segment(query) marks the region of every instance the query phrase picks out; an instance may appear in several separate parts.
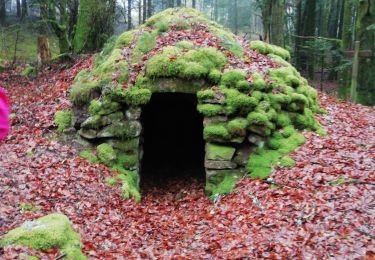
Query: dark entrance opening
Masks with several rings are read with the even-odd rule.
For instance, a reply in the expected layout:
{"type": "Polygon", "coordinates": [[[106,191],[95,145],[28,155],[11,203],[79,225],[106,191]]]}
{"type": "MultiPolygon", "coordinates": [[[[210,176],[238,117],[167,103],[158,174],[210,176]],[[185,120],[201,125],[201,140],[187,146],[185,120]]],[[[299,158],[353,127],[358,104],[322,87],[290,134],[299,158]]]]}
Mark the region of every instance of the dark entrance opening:
{"type": "Polygon", "coordinates": [[[142,113],[141,120],[143,128],[143,156],[141,168],[141,182],[142,186],[148,185],[157,186],[161,186],[168,185],[168,181],[176,179],[194,178],[200,181],[204,181],[204,147],[205,143],[203,137],[203,117],[197,112],[197,99],[195,94],[173,93],[154,93],[148,105],[143,108],[142,113]]]}

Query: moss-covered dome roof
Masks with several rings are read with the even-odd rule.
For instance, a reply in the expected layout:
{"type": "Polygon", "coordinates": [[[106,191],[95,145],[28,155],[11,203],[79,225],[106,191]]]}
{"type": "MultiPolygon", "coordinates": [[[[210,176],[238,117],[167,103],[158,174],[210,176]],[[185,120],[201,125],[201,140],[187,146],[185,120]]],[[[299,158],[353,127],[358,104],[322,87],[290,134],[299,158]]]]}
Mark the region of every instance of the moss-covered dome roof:
{"type": "MultiPolygon", "coordinates": [[[[194,9],[183,8],[181,9],[168,9],[152,17],[143,25],[132,31],[126,32],[108,42],[101,53],[96,58],[94,66],[90,71],[81,71],[76,78],[70,94],[74,106],[73,123],[80,136],[91,141],[95,145],[101,143],[96,150],[97,158],[90,153],[88,158],[102,162],[125,174],[122,180],[127,183],[125,195],[139,198],[138,189],[140,154],[138,149],[142,126],[139,120],[141,112],[140,106],[149,102],[153,92],[173,92],[196,93],[198,101],[197,110],[205,116],[203,137],[206,142],[206,191],[210,194],[225,193],[239,175],[247,172],[250,176],[265,178],[271,173],[271,165],[303,143],[304,139],[297,129],[320,130],[320,126],[314,117],[314,113],[319,111],[317,93],[288,61],[290,57],[289,52],[279,47],[259,41],[250,42],[233,34],[218,24],[211,21],[194,9]],[[226,159],[228,149],[230,157],[226,159]],[[217,153],[221,156],[210,156],[217,153]]],[[[70,117],[59,117],[59,122],[71,121],[70,117]]],[[[284,158],[284,162],[291,164],[290,158],[284,158]]]]}

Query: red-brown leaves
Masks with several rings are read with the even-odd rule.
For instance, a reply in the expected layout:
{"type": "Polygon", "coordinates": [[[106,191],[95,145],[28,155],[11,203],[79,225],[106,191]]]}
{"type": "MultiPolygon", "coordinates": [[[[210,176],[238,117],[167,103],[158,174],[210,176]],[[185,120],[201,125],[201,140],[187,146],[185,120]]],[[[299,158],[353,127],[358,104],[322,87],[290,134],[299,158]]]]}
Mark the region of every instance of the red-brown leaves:
{"type": "MultiPolygon", "coordinates": [[[[318,118],[330,134],[326,137],[320,137],[313,133],[305,133],[308,142],[291,155],[296,161],[296,168],[276,168],[268,182],[246,179],[239,181],[235,192],[213,203],[203,195],[203,183],[194,179],[175,179],[168,182],[165,189],[160,189],[147,182],[142,189],[144,200],[139,204],[121,198],[119,188],[104,185],[104,178],[112,174],[105,166],[92,165],[76,156],[74,148],[57,142],[49,138],[53,125],[53,115],[56,110],[69,107],[68,88],[79,69],[90,67],[91,60],[86,60],[67,70],[47,70],[38,78],[30,82],[9,72],[1,74],[0,84],[5,86],[8,91],[16,118],[12,122],[12,131],[8,138],[0,147],[0,236],[25,221],[53,212],[63,212],[73,221],[74,227],[81,235],[85,254],[91,259],[142,258],[224,258],[228,259],[249,257],[254,258],[371,258],[374,254],[373,239],[375,235],[374,196],[375,170],[375,109],[341,102],[325,95],[320,95],[321,104],[329,113],[318,118]],[[33,204],[41,210],[34,212],[22,212],[19,207],[20,202],[33,204]],[[340,185],[332,185],[338,180],[342,180],[340,185]]],[[[0,258],[17,259],[21,251],[39,256],[43,259],[53,259],[60,255],[55,249],[45,253],[37,253],[21,247],[6,248],[0,258]]],[[[247,52],[251,59],[260,59],[255,52],[247,52]]],[[[182,31],[179,37],[185,37],[182,31]]]]}

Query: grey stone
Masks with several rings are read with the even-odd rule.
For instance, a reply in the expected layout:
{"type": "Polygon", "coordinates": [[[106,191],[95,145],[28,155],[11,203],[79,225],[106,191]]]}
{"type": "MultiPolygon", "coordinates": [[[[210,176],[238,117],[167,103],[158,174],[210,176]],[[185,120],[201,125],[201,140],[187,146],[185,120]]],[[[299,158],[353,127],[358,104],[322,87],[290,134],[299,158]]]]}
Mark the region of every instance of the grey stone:
{"type": "Polygon", "coordinates": [[[86,119],[82,124],[81,122],[81,128],[86,128],[86,129],[90,128],[94,129],[100,127],[100,121],[101,117],[98,115],[94,115],[96,116],[91,116],[86,119]]]}
{"type": "Polygon", "coordinates": [[[254,134],[250,134],[248,137],[248,141],[253,144],[256,144],[256,146],[259,142],[264,141],[264,137],[254,134]]]}
{"type": "Polygon", "coordinates": [[[256,147],[252,145],[248,144],[242,144],[237,150],[234,159],[234,163],[235,161],[238,165],[245,166],[247,165],[250,155],[256,150],[256,147]]]}
{"type": "Polygon", "coordinates": [[[120,111],[113,113],[102,117],[100,121],[100,124],[103,126],[108,125],[113,123],[122,121],[124,118],[124,114],[120,111]]]}
{"type": "Polygon", "coordinates": [[[205,168],[210,169],[233,169],[237,167],[237,164],[231,161],[225,161],[209,160],[205,160],[205,165],[204,163],[205,168]]]}
{"type": "Polygon", "coordinates": [[[122,122],[117,122],[105,127],[98,133],[97,137],[104,138],[118,137],[119,138],[132,138],[140,136],[141,130],[141,125],[139,121],[124,121],[122,122]]]}
{"type": "Polygon", "coordinates": [[[251,125],[249,128],[250,131],[257,134],[262,136],[266,136],[266,126],[255,125],[251,125]]]}
{"type": "Polygon", "coordinates": [[[126,114],[126,119],[131,120],[136,120],[140,118],[141,114],[141,112],[142,112],[140,107],[131,107],[126,111],[125,116],[126,114]]]}
{"type": "Polygon", "coordinates": [[[218,170],[206,169],[206,179],[208,180],[212,177],[218,175],[223,175],[221,176],[230,175],[234,175],[234,176],[239,178],[244,175],[244,170],[242,169],[234,169],[218,170]]]}
{"type": "Polygon", "coordinates": [[[229,161],[232,159],[235,152],[235,148],[229,146],[217,144],[207,143],[206,146],[205,151],[206,149],[206,158],[209,160],[218,160],[229,161]]]}
{"type": "Polygon", "coordinates": [[[224,122],[227,122],[228,121],[228,117],[226,116],[215,116],[213,117],[205,117],[203,122],[204,126],[206,126],[212,124],[224,122]]]}
{"type": "Polygon", "coordinates": [[[225,100],[225,96],[224,93],[219,92],[215,92],[214,97],[211,99],[204,100],[204,103],[215,104],[224,104],[225,100]]]}
{"type": "Polygon", "coordinates": [[[96,131],[92,129],[80,129],[78,133],[79,133],[79,135],[87,139],[95,139],[97,136],[97,131],[96,131]]]}

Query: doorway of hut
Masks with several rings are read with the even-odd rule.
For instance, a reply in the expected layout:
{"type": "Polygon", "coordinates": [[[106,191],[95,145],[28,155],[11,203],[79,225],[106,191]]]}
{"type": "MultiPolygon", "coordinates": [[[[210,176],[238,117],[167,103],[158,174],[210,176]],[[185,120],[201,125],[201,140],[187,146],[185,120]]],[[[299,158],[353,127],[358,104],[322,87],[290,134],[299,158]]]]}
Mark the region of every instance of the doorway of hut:
{"type": "Polygon", "coordinates": [[[141,163],[141,188],[144,193],[149,188],[169,189],[170,190],[176,189],[178,193],[177,183],[185,182],[195,182],[204,183],[205,177],[204,163],[205,149],[205,143],[203,137],[203,117],[197,110],[197,98],[195,94],[177,93],[154,93],[151,98],[150,102],[142,110],[141,120],[143,128],[142,139],[143,157],[141,163]]]}

